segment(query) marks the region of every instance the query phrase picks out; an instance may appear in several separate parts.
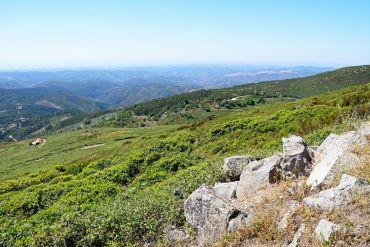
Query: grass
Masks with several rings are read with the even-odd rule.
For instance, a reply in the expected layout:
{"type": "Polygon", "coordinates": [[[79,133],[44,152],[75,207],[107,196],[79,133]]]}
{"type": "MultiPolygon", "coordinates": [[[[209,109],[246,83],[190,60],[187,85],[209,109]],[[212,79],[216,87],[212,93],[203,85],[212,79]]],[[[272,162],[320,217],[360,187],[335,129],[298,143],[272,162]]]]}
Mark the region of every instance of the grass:
{"type": "Polygon", "coordinates": [[[158,127],[136,128],[92,128],[66,132],[59,134],[45,136],[47,142],[41,146],[28,146],[31,139],[0,146],[0,182],[10,179],[16,178],[27,174],[54,167],[58,165],[68,165],[80,160],[88,159],[92,157],[99,158],[107,155],[112,152],[120,151],[122,154],[127,153],[141,145],[145,145],[144,138],[156,138],[163,134],[167,134],[172,130],[176,129],[177,126],[156,126],[158,127]],[[97,144],[105,144],[104,146],[88,149],[81,149],[81,148],[94,145],[97,144]]]}

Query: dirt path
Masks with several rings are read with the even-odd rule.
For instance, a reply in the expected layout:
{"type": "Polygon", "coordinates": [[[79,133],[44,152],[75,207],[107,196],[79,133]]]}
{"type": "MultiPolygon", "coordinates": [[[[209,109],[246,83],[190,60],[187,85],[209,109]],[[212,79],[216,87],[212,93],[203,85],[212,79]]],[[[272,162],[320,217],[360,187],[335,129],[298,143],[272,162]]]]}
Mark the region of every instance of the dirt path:
{"type": "Polygon", "coordinates": [[[79,149],[88,149],[98,147],[106,145],[104,144],[95,144],[97,145],[86,146],[79,149]]]}

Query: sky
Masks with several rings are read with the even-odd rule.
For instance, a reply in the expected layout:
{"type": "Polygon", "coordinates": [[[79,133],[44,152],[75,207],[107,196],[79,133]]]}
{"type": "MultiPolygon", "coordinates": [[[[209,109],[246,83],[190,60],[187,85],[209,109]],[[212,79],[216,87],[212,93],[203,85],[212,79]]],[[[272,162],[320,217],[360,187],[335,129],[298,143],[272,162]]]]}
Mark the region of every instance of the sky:
{"type": "Polygon", "coordinates": [[[152,66],[178,64],[247,64],[294,65],[344,66],[349,65],[370,64],[370,0],[365,0],[300,0],[261,0],[257,1],[241,0],[141,0],[62,0],[58,1],[42,0],[0,0],[0,69],[90,67],[152,66]]]}

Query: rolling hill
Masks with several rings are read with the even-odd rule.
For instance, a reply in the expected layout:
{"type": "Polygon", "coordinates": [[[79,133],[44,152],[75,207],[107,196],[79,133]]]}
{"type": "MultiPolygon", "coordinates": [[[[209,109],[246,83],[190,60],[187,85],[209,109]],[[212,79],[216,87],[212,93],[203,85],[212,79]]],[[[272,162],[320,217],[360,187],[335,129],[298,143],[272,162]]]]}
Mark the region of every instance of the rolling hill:
{"type": "Polygon", "coordinates": [[[53,118],[57,116],[63,116],[64,119],[72,116],[85,114],[91,112],[106,109],[107,105],[103,103],[96,102],[88,98],[74,95],[68,92],[51,90],[48,88],[25,88],[21,89],[0,89],[0,139],[21,139],[29,135],[38,130],[45,131],[47,126],[51,126],[50,124],[53,118]]]}
{"type": "Polygon", "coordinates": [[[315,95],[329,91],[353,85],[364,84],[370,82],[370,65],[362,65],[364,66],[347,67],[328,72],[326,72],[311,76],[302,78],[290,79],[246,84],[229,88],[208,90],[200,90],[193,92],[186,93],[162,99],[157,99],[139,104],[128,108],[136,114],[143,115],[163,114],[164,112],[171,111],[177,112],[182,110],[186,107],[193,108],[203,104],[210,104],[214,102],[220,102],[224,100],[229,100],[241,96],[250,95],[256,97],[270,97],[277,98],[282,97],[297,98],[301,98],[315,95]]]}
{"type": "Polygon", "coordinates": [[[105,104],[96,102],[85,97],[76,96],[64,91],[55,91],[48,88],[28,88],[26,89],[0,89],[0,110],[2,115],[2,119],[12,116],[17,117],[18,115],[24,117],[30,117],[31,115],[35,115],[47,113],[54,113],[60,111],[67,113],[72,113],[89,112],[104,109],[108,106],[105,104]]]}

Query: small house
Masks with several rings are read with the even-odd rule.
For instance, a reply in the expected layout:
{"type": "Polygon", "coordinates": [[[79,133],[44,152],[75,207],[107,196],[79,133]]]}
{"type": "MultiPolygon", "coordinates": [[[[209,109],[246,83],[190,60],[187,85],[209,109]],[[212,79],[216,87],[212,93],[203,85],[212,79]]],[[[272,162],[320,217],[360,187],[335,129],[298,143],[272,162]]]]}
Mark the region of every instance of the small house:
{"type": "Polygon", "coordinates": [[[30,142],[30,145],[34,145],[33,146],[41,144],[45,142],[45,139],[41,138],[36,138],[34,141],[30,142]]]}

